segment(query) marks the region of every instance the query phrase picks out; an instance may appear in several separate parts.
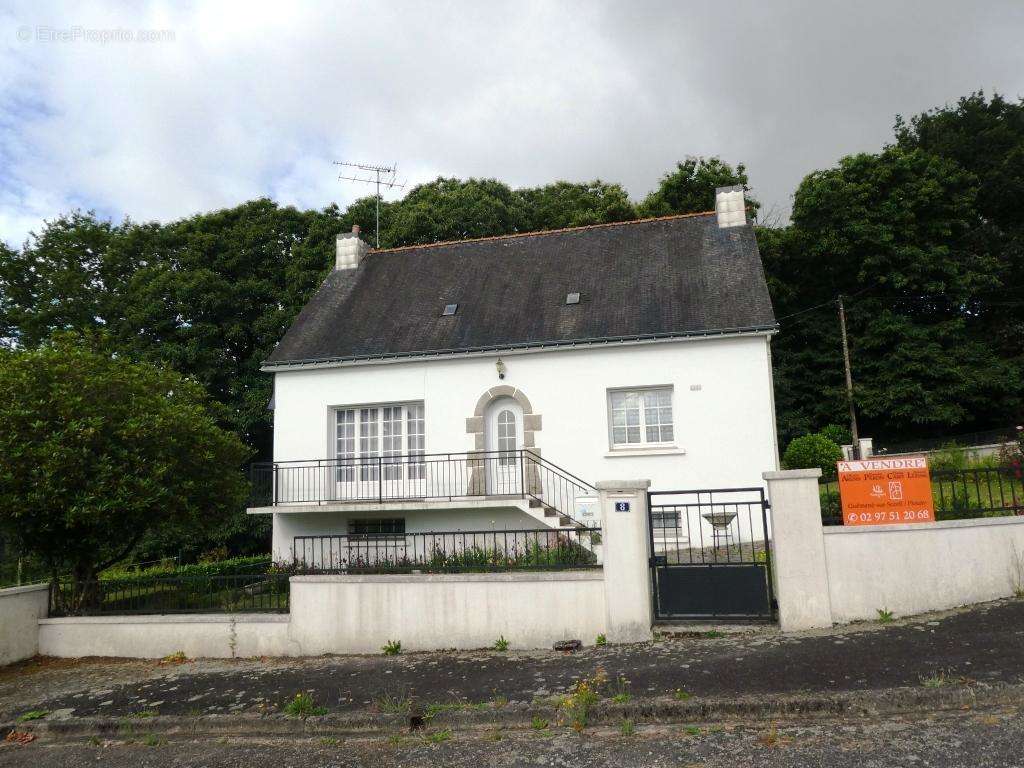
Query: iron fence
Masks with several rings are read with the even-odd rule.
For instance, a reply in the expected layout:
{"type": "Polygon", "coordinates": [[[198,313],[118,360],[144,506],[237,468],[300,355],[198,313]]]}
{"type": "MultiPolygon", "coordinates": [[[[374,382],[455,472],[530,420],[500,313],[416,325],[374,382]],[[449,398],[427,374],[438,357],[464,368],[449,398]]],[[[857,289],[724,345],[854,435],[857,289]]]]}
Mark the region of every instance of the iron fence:
{"type": "Polygon", "coordinates": [[[299,573],[425,573],[579,569],[601,567],[601,532],[599,528],[572,528],[568,529],[505,530],[363,535],[350,534],[302,536],[294,537],[294,568],[299,573]]]}
{"type": "Polygon", "coordinates": [[[68,579],[50,582],[50,616],[80,616],[118,614],[251,613],[286,613],[289,608],[289,585],[287,573],[241,575],[156,577],[137,576],[121,579],[106,579],[78,582],[68,579]]]}
{"type": "Polygon", "coordinates": [[[330,503],[411,500],[448,500],[478,497],[527,497],[571,519],[576,499],[597,493],[592,486],[527,449],[454,453],[422,454],[257,463],[251,466],[252,506],[271,506],[299,504],[321,505],[330,503]]]}
{"type": "MultiPolygon", "coordinates": [[[[930,472],[933,500],[936,520],[951,520],[1003,516],[1024,515],[1024,480],[1019,469],[1000,467],[983,467],[959,470],[934,470],[930,472]]],[[[819,482],[819,494],[824,525],[843,525],[840,493],[837,480],[822,478],[819,482]]]]}

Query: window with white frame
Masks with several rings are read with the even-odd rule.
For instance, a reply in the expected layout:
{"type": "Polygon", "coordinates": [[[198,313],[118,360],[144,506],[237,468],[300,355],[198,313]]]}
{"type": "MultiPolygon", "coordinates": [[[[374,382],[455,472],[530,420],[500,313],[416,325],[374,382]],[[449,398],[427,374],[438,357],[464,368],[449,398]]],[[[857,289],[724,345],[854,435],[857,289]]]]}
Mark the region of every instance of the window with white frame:
{"type": "Polygon", "coordinates": [[[609,395],[610,429],[612,448],[637,446],[652,446],[673,444],[674,432],[672,405],[672,387],[660,387],[631,390],[610,390],[609,395]]]}
{"type": "Polygon", "coordinates": [[[504,409],[497,416],[497,438],[499,454],[499,466],[514,466],[516,462],[517,434],[516,415],[512,410],[504,409]]]}
{"type": "Polygon", "coordinates": [[[425,478],[425,430],[424,407],[422,403],[411,403],[336,409],[336,458],[338,465],[337,478],[339,482],[354,482],[357,475],[360,481],[377,481],[383,468],[383,480],[419,480],[425,478]]]}

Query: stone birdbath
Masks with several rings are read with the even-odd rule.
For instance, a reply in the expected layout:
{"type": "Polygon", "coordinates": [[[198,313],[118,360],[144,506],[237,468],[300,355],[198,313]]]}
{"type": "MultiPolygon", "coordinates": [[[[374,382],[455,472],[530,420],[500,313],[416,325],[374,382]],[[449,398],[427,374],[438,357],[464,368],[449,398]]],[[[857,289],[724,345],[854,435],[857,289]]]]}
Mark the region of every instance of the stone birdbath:
{"type": "Polygon", "coordinates": [[[716,549],[723,543],[727,546],[732,542],[732,536],[730,530],[731,523],[737,516],[737,511],[719,510],[700,513],[701,517],[711,525],[713,530],[713,545],[716,549]]]}

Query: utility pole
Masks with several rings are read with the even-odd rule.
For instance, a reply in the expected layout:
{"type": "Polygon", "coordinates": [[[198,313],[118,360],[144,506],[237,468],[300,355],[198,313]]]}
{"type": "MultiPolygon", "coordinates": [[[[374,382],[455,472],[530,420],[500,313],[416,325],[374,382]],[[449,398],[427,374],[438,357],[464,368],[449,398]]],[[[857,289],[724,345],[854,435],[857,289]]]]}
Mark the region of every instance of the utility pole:
{"type": "Polygon", "coordinates": [[[406,184],[396,182],[397,164],[389,166],[335,161],[334,164],[345,168],[355,169],[352,176],[339,175],[339,180],[346,180],[364,183],[375,184],[376,188],[375,200],[376,206],[375,248],[380,248],[379,236],[381,189],[382,184],[386,189],[403,188],[406,184]],[[359,171],[368,172],[369,176],[358,176],[359,171]]]}
{"type": "Polygon", "coordinates": [[[853,447],[853,458],[857,459],[861,458],[857,421],[853,392],[853,387],[844,304],[842,294],[837,297],[838,312],[840,324],[845,373],[846,392],[848,401],[853,447]]]}

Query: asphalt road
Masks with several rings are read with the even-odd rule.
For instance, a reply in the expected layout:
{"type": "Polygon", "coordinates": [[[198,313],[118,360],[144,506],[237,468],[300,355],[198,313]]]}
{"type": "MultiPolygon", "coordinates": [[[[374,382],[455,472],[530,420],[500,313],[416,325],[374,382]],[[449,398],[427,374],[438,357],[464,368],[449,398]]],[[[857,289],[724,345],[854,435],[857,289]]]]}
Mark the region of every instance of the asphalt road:
{"type": "Polygon", "coordinates": [[[164,669],[148,662],[105,663],[94,671],[89,661],[50,667],[46,660],[0,674],[0,711],[13,717],[29,709],[62,710],[73,716],[123,717],[146,710],[166,715],[274,713],[298,691],[306,691],[332,714],[374,710],[383,699],[400,699],[415,695],[422,703],[507,701],[524,703],[567,692],[574,682],[603,670],[610,681],[622,680],[634,698],[671,695],[680,688],[697,698],[878,690],[902,686],[919,687],[931,678],[982,683],[1020,683],[1024,677],[1024,600],[1007,600],[941,616],[921,617],[894,624],[853,626],[816,634],[788,635],[768,631],[740,636],[689,637],[643,644],[590,648],[570,656],[552,652],[461,652],[268,660],[202,661],[164,669]]]}
{"type": "Polygon", "coordinates": [[[935,768],[971,768],[1024,766],[1024,716],[1014,707],[920,718],[886,719],[874,722],[819,721],[805,724],[718,726],[696,730],[678,726],[641,726],[631,735],[623,735],[619,728],[589,729],[580,735],[564,730],[550,735],[538,732],[456,734],[438,744],[420,736],[322,742],[318,740],[280,743],[238,742],[178,742],[142,744],[35,744],[0,747],[0,765],[16,768],[78,768],[87,764],[131,768],[245,768],[265,766],[305,768],[365,766],[479,768],[583,766],[637,768],[641,766],[683,768],[701,766],[828,766],[832,768],[891,768],[895,766],[931,766],[935,768]]]}

